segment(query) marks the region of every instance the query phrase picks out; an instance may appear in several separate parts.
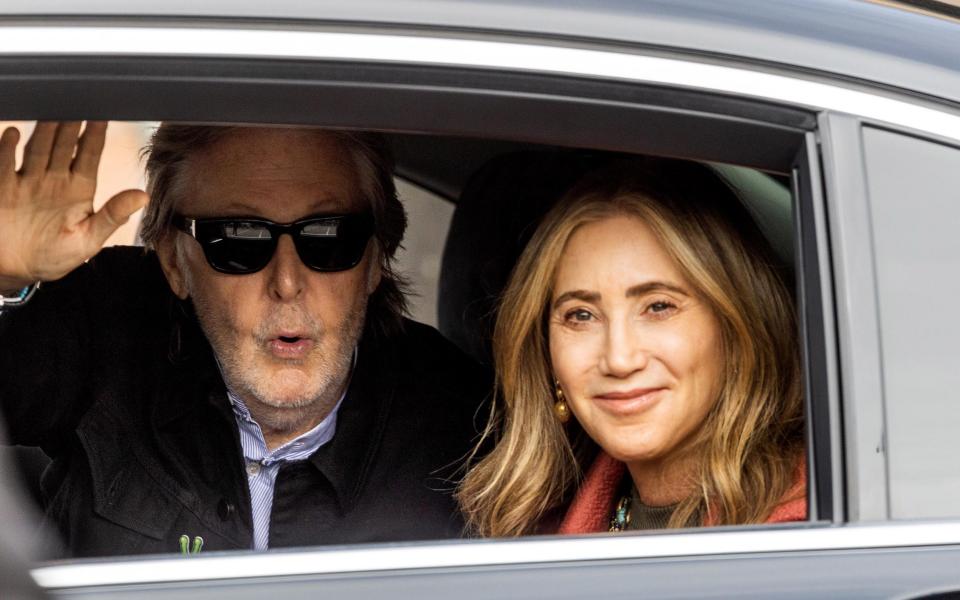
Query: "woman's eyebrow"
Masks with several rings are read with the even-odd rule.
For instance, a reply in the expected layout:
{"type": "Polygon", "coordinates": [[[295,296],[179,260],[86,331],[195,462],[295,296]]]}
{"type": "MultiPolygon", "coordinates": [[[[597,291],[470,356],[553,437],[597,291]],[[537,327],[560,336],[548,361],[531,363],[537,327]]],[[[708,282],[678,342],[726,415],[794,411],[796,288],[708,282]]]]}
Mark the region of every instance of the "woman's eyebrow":
{"type": "MultiPolygon", "coordinates": [[[[667,291],[683,295],[690,295],[685,289],[674,284],[660,281],[655,281],[634,285],[626,290],[625,297],[635,297],[642,296],[649,293],[659,291],[667,291]]],[[[600,293],[586,290],[572,290],[560,294],[553,303],[553,308],[555,309],[564,302],[568,300],[573,299],[589,302],[598,302],[602,297],[600,293]]]]}
{"type": "Polygon", "coordinates": [[[575,299],[587,302],[598,302],[601,298],[601,294],[597,292],[593,292],[585,290],[572,290],[560,294],[553,303],[553,308],[555,309],[564,302],[571,299],[575,299]]]}
{"type": "Polygon", "coordinates": [[[649,293],[659,291],[667,291],[684,295],[690,295],[686,290],[676,285],[659,281],[654,281],[633,286],[628,289],[625,294],[626,297],[633,297],[642,296],[649,293]]]}

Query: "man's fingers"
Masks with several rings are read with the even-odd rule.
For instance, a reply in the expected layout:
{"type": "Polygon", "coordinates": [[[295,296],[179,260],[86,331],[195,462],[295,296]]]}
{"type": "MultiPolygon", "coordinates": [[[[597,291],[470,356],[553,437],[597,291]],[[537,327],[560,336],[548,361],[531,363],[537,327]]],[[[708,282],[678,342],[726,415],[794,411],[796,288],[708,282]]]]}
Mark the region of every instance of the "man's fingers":
{"type": "Polygon", "coordinates": [[[14,172],[16,167],[16,150],[20,137],[20,132],[14,127],[7,127],[0,136],[0,175],[8,174],[14,172]]]}
{"type": "Polygon", "coordinates": [[[74,151],[77,145],[77,137],[80,132],[81,125],[81,121],[70,121],[59,124],[55,135],[48,166],[48,170],[65,170],[69,168],[74,155],[74,151]]]}
{"type": "Polygon", "coordinates": [[[132,189],[118,193],[114,196],[98,211],[89,217],[91,221],[91,241],[96,246],[91,254],[98,250],[112,233],[127,221],[132,214],[146,205],[149,198],[145,191],[132,189]]]}
{"type": "Polygon", "coordinates": [[[76,157],[73,162],[72,171],[76,174],[86,175],[91,178],[95,178],[105,142],[107,126],[107,121],[88,121],[79,142],[76,157]]]}
{"type": "Polygon", "coordinates": [[[54,122],[38,122],[32,134],[25,147],[22,171],[26,174],[39,174],[45,171],[49,162],[50,154],[58,124],[54,122]]]}

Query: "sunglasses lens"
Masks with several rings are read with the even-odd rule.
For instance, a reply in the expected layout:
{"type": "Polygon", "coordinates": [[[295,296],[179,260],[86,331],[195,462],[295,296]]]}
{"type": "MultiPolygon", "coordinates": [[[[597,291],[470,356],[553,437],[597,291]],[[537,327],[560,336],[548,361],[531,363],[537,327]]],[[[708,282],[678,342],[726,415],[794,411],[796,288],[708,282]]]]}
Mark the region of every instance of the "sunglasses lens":
{"type": "Polygon", "coordinates": [[[304,222],[296,239],[296,246],[302,261],[311,268],[320,271],[340,271],[349,269],[357,265],[361,260],[373,230],[372,219],[369,215],[347,215],[328,219],[317,219],[304,222]]]}
{"type": "Polygon", "coordinates": [[[309,267],[318,271],[343,271],[356,266],[361,260],[367,244],[373,232],[373,217],[367,213],[302,220],[291,227],[264,222],[217,219],[195,221],[195,237],[201,245],[209,264],[217,271],[233,274],[245,274],[259,271],[269,264],[277,247],[277,236],[286,231],[294,235],[294,243],[301,260],[309,267]]]}
{"type": "Polygon", "coordinates": [[[232,274],[250,273],[263,269],[270,261],[276,247],[276,242],[267,228],[255,222],[234,221],[197,224],[197,239],[201,244],[208,262],[215,270],[232,274]]]}

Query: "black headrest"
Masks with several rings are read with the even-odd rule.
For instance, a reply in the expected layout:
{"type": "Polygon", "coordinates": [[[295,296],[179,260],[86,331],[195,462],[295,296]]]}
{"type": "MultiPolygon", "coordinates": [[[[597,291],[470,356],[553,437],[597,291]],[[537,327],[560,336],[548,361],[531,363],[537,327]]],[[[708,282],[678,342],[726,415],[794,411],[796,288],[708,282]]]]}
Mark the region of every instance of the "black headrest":
{"type": "Polygon", "coordinates": [[[495,157],[475,173],[465,186],[452,219],[444,251],[439,282],[438,325],[442,333],[483,364],[492,365],[491,342],[496,304],[513,267],[543,216],[556,201],[586,173],[609,162],[611,155],[558,150],[516,152],[495,157]]]}

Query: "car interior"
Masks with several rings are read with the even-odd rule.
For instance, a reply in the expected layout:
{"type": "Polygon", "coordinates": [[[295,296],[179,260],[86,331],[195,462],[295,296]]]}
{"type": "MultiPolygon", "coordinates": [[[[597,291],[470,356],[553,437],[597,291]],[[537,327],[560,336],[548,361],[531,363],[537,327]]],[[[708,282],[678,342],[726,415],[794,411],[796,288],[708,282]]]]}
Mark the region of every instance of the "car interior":
{"type": "MultiPolygon", "coordinates": [[[[454,207],[437,272],[436,306],[425,307],[436,315],[437,329],[480,363],[492,368],[491,337],[498,298],[517,259],[542,217],[582,175],[615,160],[631,156],[627,153],[493,139],[398,133],[387,134],[396,159],[395,173],[399,180],[431,193],[454,207]]],[[[790,175],[709,161],[710,167],[734,190],[772,246],[783,265],[792,270],[795,263],[795,227],[790,175]]],[[[40,479],[49,459],[39,448],[9,447],[1,449],[16,465],[21,481],[32,500],[42,509],[40,479]]],[[[406,241],[415,234],[418,223],[411,223],[406,241]]]]}

